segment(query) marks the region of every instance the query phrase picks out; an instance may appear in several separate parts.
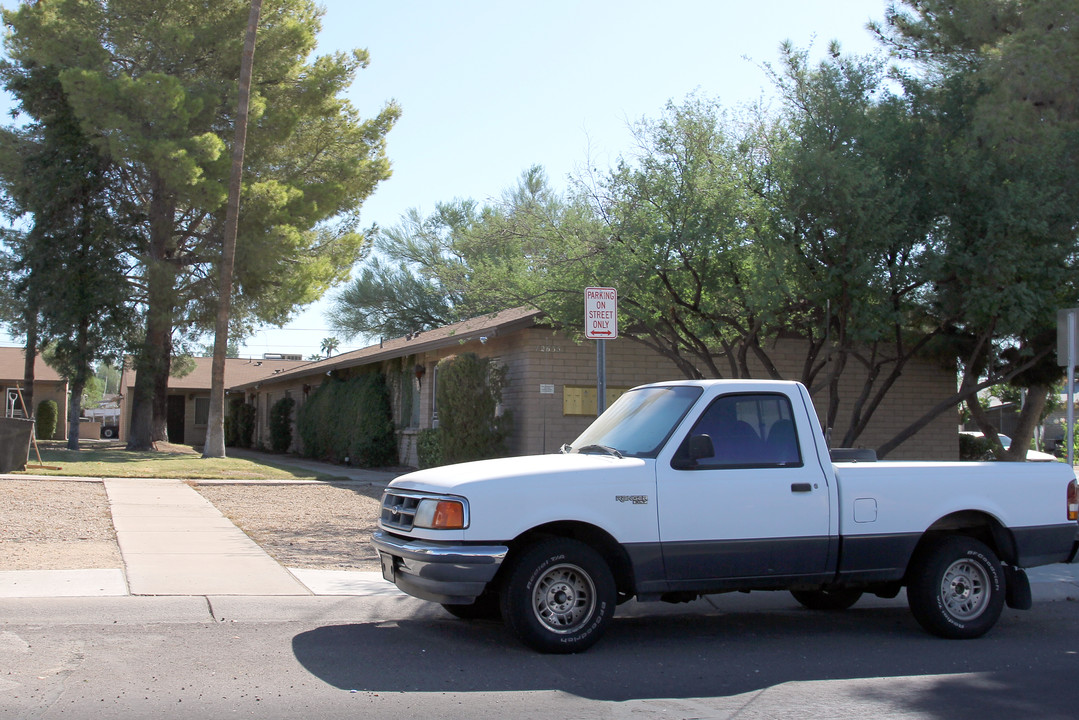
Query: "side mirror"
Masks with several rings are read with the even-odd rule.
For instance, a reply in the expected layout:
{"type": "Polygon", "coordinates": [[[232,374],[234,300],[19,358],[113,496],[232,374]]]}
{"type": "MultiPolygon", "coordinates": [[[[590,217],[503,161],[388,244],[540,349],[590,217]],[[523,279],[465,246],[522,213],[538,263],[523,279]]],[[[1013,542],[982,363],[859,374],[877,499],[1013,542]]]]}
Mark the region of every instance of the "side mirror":
{"type": "Polygon", "coordinates": [[[691,469],[697,466],[697,460],[714,456],[715,452],[713,443],[709,435],[704,434],[689,436],[683,443],[672,462],[672,466],[678,469],[691,469]]]}
{"type": "Polygon", "coordinates": [[[695,462],[699,459],[714,456],[715,452],[713,442],[709,435],[694,435],[689,438],[687,446],[688,454],[689,459],[695,462]]]}

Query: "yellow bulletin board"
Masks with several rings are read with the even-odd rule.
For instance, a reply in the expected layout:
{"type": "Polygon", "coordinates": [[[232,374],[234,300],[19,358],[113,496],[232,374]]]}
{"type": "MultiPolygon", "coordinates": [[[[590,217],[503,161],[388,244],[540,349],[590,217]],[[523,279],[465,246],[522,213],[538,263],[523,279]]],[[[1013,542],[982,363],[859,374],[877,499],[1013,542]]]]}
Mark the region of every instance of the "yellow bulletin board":
{"type": "MultiPolygon", "coordinates": [[[[595,386],[563,386],[563,415],[595,416],[597,408],[597,391],[595,386]]],[[[606,390],[607,408],[630,388],[625,387],[615,388],[609,386],[606,390]]]]}

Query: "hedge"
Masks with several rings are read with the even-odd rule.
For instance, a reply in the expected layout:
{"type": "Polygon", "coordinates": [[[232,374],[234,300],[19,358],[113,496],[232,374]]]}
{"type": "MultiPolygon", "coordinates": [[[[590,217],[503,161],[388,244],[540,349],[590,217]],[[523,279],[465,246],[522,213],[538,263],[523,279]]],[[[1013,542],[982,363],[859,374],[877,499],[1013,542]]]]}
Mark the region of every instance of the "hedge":
{"type": "Polygon", "coordinates": [[[292,411],[296,402],[290,397],[283,397],[271,406],[270,422],[271,449],[276,452],[287,453],[292,443],[292,411]]]}
{"type": "Polygon", "coordinates": [[[497,365],[489,358],[481,358],[473,353],[464,353],[441,360],[439,364],[439,379],[436,393],[439,423],[438,434],[441,462],[447,464],[502,456],[506,455],[506,440],[512,429],[512,418],[509,412],[496,416],[505,383],[505,368],[497,365]]]}
{"type": "Polygon", "coordinates": [[[332,378],[325,381],[311,393],[298,413],[297,427],[302,443],[302,454],[306,457],[350,464],[365,467],[383,467],[397,464],[397,442],[393,424],[389,390],[382,374],[369,373],[344,380],[332,378]]]}
{"type": "Polygon", "coordinates": [[[235,399],[230,402],[229,411],[224,423],[225,445],[249,449],[252,445],[256,413],[255,407],[239,399],[235,399]]]}

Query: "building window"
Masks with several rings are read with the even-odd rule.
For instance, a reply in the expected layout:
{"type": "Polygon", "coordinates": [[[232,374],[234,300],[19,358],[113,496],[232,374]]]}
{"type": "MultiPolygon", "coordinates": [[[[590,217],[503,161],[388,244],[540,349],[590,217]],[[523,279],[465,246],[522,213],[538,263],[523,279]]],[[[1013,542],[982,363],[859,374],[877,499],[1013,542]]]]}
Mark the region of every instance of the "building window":
{"type": "Polygon", "coordinates": [[[208,423],[208,418],[210,403],[210,397],[196,397],[194,400],[194,426],[206,426],[208,423]]]}

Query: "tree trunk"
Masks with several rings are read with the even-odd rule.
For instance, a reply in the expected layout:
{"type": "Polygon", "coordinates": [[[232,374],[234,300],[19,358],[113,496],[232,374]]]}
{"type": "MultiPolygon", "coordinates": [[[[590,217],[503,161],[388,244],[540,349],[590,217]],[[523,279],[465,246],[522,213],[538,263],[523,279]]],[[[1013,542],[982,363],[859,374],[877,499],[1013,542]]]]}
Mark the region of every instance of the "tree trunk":
{"type": "Polygon", "coordinates": [[[81,406],[82,396],[86,384],[84,380],[73,380],[70,387],[70,397],[68,407],[68,428],[67,449],[72,450],[79,450],[81,406]]]}
{"type": "Polygon", "coordinates": [[[67,450],[79,450],[82,395],[91,374],[88,345],[89,320],[84,317],[78,329],[76,361],[77,365],[71,378],[70,397],[68,408],[68,431],[67,450]]]}
{"type": "Polygon", "coordinates": [[[36,317],[37,313],[36,308],[32,310],[28,308],[26,312],[26,341],[24,353],[24,366],[22,392],[22,401],[25,406],[25,412],[28,419],[34,417],[34,396],[35,366],[37,354],[38,340],[36,317]]]}
{"type": "Polygon", "coordinates": [[[1035,428],[1040,422],[1051,392],[1052,387],[1041,385],[1032,385],[1027,388],[1026,399],[1021,409],[1016,427],[1012,436],[1012,441],[1009,449],[1005,454],[1004,459],[1011,461],[1025,461],[1027,453],[1030,447],[1035,428]]]}
{"type": "Polygon", "coordinates": [[[261,8],[261,0],[252,0],[241,63],[238,106],[223,243],[222,265],[220,275],[218,307],[215,328],[215,341],[212,365],[211,394],[206,441],[204,445],[203,457],[225,457],[224,430],[224,378],[226,361],[232,280],[237,235],[241,187],[249,108],[253,59],[258,22],[261,8]]]}
{"type": "Polygon", "coordinates": [[[152,181],[153,191],[150,202],[150,246],[147,261],[147,304],[145,340],[136,361],[137,370],[130,429],[127,446],[129,450],[153,450],[155,442],[167,439],[167,394],[172,345],[172,320],[176,270],[173,260],[172,241],[175,204],[160,178],[155,176],[152,181]]]}

